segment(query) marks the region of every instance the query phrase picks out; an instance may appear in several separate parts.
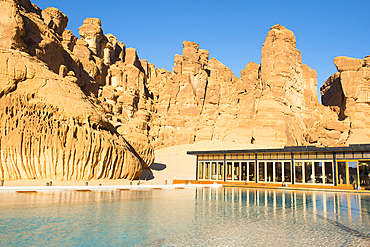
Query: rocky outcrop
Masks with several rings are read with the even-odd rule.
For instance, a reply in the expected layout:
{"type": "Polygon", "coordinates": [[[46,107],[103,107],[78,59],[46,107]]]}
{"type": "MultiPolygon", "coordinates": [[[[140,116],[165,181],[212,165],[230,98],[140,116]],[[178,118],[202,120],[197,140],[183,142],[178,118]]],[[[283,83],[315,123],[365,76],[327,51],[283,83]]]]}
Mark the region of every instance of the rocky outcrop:
{"type": "Polygon", "coordinates": [[[24,26],[24,22],[19,10],[19,6],[17,2],[13,0],[4,0],[0,2],[0,6],[2,13],[0,16],[0,48],[9,49],[14,49],[25,50],[26,48],[23,39],[25,32],[24,26]]]}
{"type": "Polygon", "coordinates": [[[334,59],[334,64],[336,65],[338,72],[329,77],[328,79],[321,88],[322,99],[322,103],[333,109],[338,114],[338,119],[346,123],[350,127],[348,138],[346,143],[351,144],[366,143],[370,143],[370,130],[369,126],[370,122],[370,72],[369,55],[364,60],[340,56],[334,59]]]}
{"type": "Polygon", "coordinates": [[[0,83],[12,79],[17,89],[4,91],[0,101],[0,179],[7,179],[12,180],[19,179],[60,178],[66,180],[83,180],[105,178],[117,179],[122,178],[132,179],[140,177],[143,168],[151,164],[154,160],[152,149],[141,150],[139,146],[134,147],[128,143],[104,117],[98,108],[90,103],[77,85],[49,71],[45,65],[22,53],[1,51],[0,56],[1,65],[0,83]]]}
{"type": "Polygon", "coordinates": [[[114,41],[114,37],[105,38],[100,28],[100,20],[86,20],[81,32],[82,39],[78,40],[70,31],[66,30],[68,19],[62,12],[54,8],[40,9],[27,0],[0,1],[1,6],[7,13],[1,15],[0,24],[2,28],[0,36],[0,180],[53,178],[67,180],[84,180],[105,178],[116,179],[136,179],[140,177],[143,168],[150,166],[154,161],[154,151],[147,137],[134,129],[122,132],[127,123],[113,118],[105,109],[106,105],[97,94],[101,85],[106,85],[111,56],[110,52],[116,52],[112,58],[118,60],[122,54],[118,52],[123,46],[114,41]]]}
{"type": "Polygon", "coordinates": [[[336,117],[334,113],[317,102],[316,72],[306,65],[302,65],[300,52],[296,48],[295,36],[291,31],[280,25],[274,25],[269,32],[262,49],[261,65],[251,62],[241,72],[241,79],[237,78],[228,68],[214,58],[208,59],[209,55],[208,51],[200,49],[198,44],[186,40],[183,44],[183,55],[175,55],[173,73],[157,69],[148,75],[148,81],[147,86],[153,94],[153,102],[155,114],[152,115],[151,130],[150,134],[156,147],[196,142],[202,140],[219,140],[258,144],[272,146],[297,145],[342,145],[346,134],[344,129],[338,134],[337,130],[327,129],[322,123],[330,119],[336,123],[336,117]],[[318,129],[321,136],[316,136],[318,129]]]}
{"type": "Polygon", "coordinates": [[[281,147],[287,145],[307,145],[328,146],[367,142],[370,135],[368,124],[370,118],[368,87],[370,60],[367,56],[364,60],[339,57],[334,60],[339,72],[331,76],[321,89],[324,106],[317,102],[316,72],[307,65],[302,64],[301,54],[297,48],[294,33],[281,25],[272,26],[268,33],[261,52],[261,64],[250,62],[244,68],[239,79],[227,67],[194,42],[184,40],[182,55],[175,55],[173,72],[158,68],[144,59],[140,59],[136,49],[127,47],[112,34],[105,35],[101,27],[101,20],[94,18],[86,18],[79,29],[80,39],[67,29],[68,17],[56,8],[40,9],[28,0],[5,0],[0,2],[0,7],[4,10],[0,17],[0,178],[11,179],[59,178],[76,180],[97,178],[139,178],[143,168],[151,165],[154,161],[154,147],[158,148],[207,140],[212,140],[266,145],[272,147],[281,147]]]}

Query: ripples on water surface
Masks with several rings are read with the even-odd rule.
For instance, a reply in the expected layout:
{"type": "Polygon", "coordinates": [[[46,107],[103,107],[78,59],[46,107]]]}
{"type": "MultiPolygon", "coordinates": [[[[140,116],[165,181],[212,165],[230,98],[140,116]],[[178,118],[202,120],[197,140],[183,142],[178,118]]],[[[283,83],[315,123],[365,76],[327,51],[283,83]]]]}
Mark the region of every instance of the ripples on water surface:
{"type": "Polygon", "coordinates": [[[306,245],[355,246],[370,246],[370,196],[357,194],[271,190],[238,188],[204,189],[188,189],[182,190],[165,190],[93,192],[75,192],[69,191],[28,194],[0,193],[0,246],[43,246],[47,245],[70,246],[238,246],[299,246],[306,245]]]}

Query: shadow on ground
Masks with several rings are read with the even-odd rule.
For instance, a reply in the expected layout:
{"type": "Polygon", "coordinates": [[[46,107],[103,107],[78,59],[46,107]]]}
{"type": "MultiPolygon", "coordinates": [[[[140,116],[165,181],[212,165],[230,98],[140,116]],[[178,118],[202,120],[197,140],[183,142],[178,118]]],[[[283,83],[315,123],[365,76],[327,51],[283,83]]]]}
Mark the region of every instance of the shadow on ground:
{"type": "Polygon", "coordinates": [[[167,166],[165,164],[159,163],[153,163],[150,167],[150,169],[158,171],[162,171],[162,170],[166,169],[167,166]]]}
{"type": "Polygon", "coordinates": [[[141,174],[140,180],[145,180],[149,181],[154,179],[155,178],[153,174],[152,170],[158,171],[162,171],[162,170],[166,169],[167,166],[165,164],[159,163],[153,163],[150,167],[150,168],[143,169],[142,176],[141,174]]]}

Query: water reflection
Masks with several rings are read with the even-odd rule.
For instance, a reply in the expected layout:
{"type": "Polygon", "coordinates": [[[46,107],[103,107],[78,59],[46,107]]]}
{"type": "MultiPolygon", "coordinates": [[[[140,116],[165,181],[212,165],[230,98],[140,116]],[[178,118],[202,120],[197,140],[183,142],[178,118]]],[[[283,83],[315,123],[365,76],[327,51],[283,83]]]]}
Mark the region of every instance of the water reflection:
{"type": "Polygon", "coordinates": [[[215,246],[320,245],[341,246],[351,245],[368,246],[370,242],[370,196],[358,194],[279,190],[270,190],[246,188],[212,188],[190,189],[181,190],[104,191],[80,192],[69,191],[28,194],[0,193],[0,245],[25,246],[54,245],[99,245],[134,246],[215,246]]]}
{"type": "Polygon", "coordinates": [[[221,204],[223,208],[230,208],[229,216],[234,217],[239,217],[244,216],[248,217],[255,216],[257,211],[258,216],[265,216],[275,218],[281,217],[284,218],[288,215],[293,215],[299,212],[306,220],[308,215],[312,216],[315,221],[319,215],[325,219],[329,218],[338,222],[343,221],[347,223],[363,223],[364,217],[367,224],[370,220],[370,196],[353,193],[334,193],[323,192],[270,190],[234,188],[226,188],[218,190],[197,190],[196,199],[206,207],[210,209],[216,208],[216,213],[221,204]],[[223,206],[228,204],[228,207],[223,206]]]}

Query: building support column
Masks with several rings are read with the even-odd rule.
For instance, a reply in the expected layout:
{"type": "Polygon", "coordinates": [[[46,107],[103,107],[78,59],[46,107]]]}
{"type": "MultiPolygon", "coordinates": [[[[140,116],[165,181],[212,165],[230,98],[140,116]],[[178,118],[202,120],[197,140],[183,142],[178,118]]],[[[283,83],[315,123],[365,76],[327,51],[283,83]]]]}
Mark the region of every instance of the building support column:
{"type": "Polygon", "coordinates": [[[226,154],[224,154],[224,172],[223,181],[226,182],[226,154]]]}
{"type": "Polygon", "coordinates": [[[195,176],[196,174],[196,179],[195,180],[197,181],[199,176],[198,171],[199,173],[198,168],[198,155],[196,155],[196,172],[195,176]]]}
{"type": "Polygon", "coordinates": [[[255,179],[255,183],[258,183],[257,170],[258,169],[257,162],[258,162],[257,155],[258,157],[257,153],[255,153],[255,157],[254,168],[255,179]]]}
{"type": "Polygon", "coordinates": [[[336,154],[333,150],[333,182],[334,186],[337,186],[337,169],[336,154]]]}
{"type": "Polygon", "coordinates": [[[295,173],[294,158],[294,153],[291,153],[291,174],[292,184],[294,184],[295,180],[295,173]]]}

